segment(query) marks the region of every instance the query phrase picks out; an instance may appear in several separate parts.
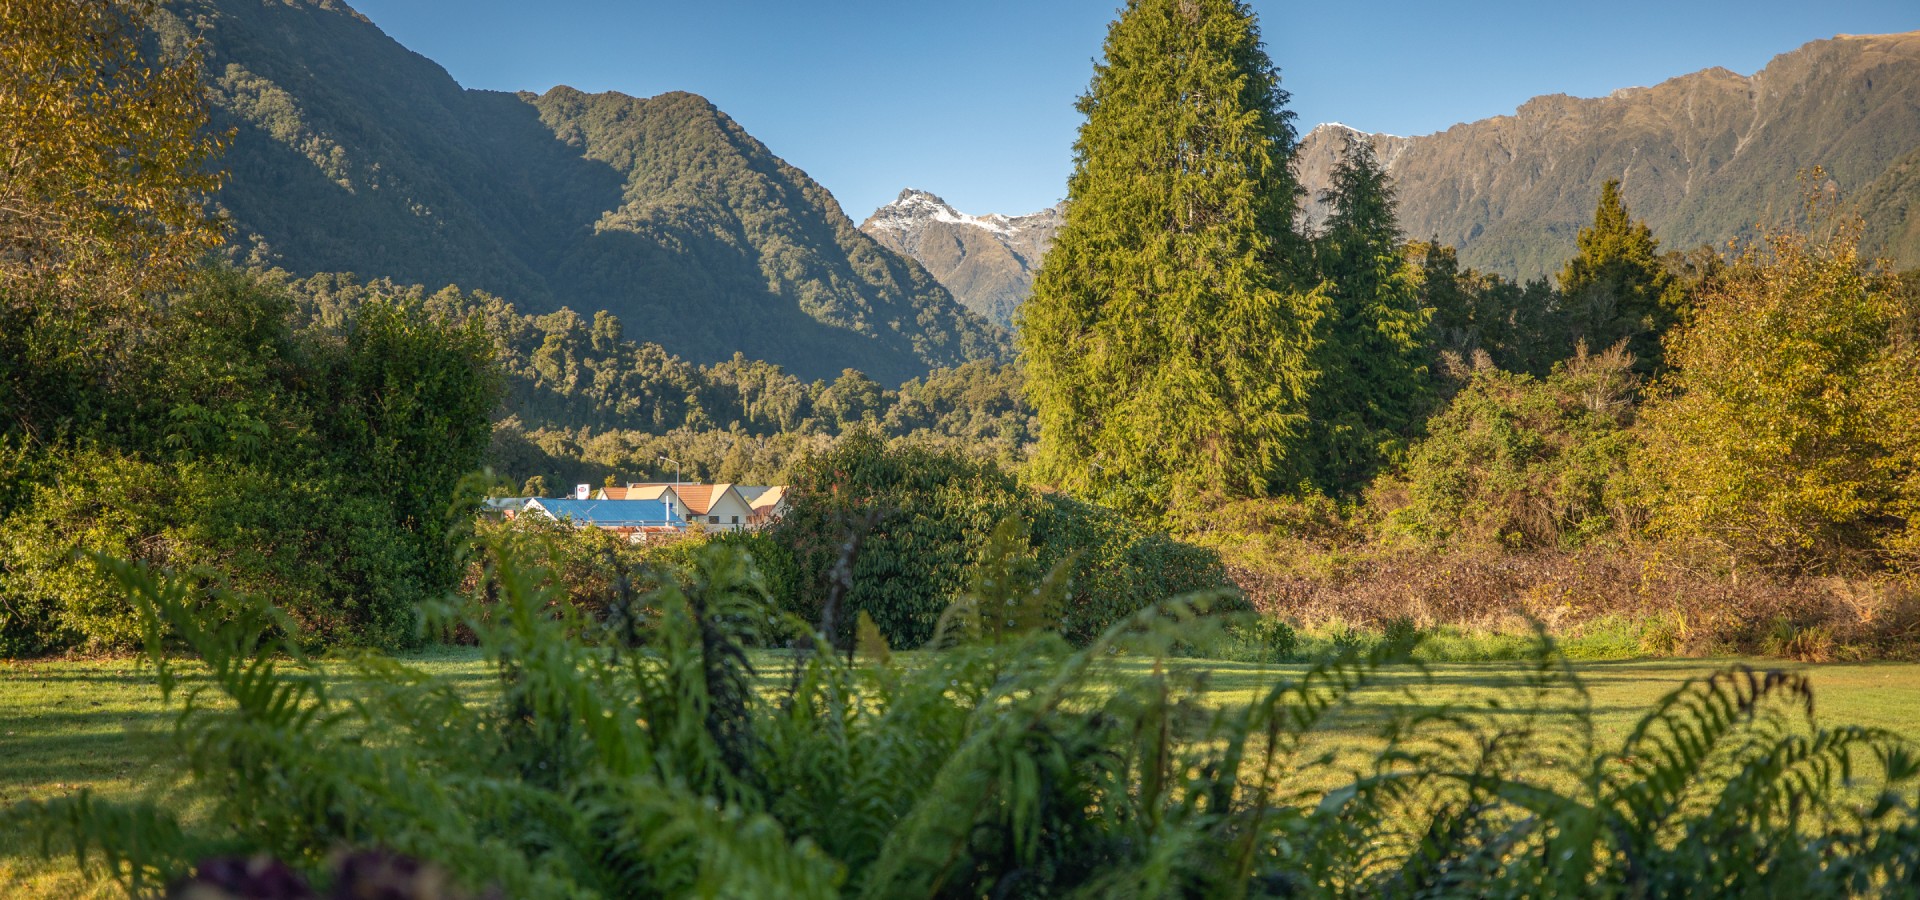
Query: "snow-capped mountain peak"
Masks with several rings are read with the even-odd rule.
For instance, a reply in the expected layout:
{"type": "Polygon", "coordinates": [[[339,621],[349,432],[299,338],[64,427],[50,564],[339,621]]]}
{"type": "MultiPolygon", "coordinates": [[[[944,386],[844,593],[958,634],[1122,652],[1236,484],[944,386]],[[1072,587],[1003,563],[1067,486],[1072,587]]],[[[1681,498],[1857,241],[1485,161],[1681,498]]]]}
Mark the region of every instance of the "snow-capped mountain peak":
{"type": "Polygon", "coordinates": [[[875,211],[866,223],[871,229],[892,230],[905,230],[917,227],[927,221],[974,226],[1002,235],[1010,234],[1009,217],[999,214],[973,216],[961,213],[937,195],[910,188],[903,191],[894,202],[875,211]]]}
{"type": "Polygon", "coordinates": [[[1030,292],[1033,275],[1063,220],[1058,206],[1020,217],[995,214],[978,216],[962,213],[933,193],[907,188],[892,202],[877,210],[859,227],[883,245],[918,261],[964,305],[1001,324],[1010,324],[1013,311],[1030,292]]]}

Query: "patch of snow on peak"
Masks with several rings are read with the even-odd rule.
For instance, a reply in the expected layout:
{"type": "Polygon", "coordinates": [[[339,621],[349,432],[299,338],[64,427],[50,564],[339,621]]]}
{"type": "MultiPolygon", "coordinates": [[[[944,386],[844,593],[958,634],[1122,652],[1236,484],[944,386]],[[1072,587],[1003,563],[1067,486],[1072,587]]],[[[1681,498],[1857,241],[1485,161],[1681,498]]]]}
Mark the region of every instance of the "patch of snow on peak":
{"type": "Polygon", "coordinates": [[[960,213],[935,194],[908,188],[892,203],[876,211],[868,222],[874,228],[893,230],[907,230],[927,219],[943,223],[969,225],[1003,236],[1011,233],[1006,216],[998,214],[980,217],[960,213]]]}
{"type": "Polygon", "coordinates": [[[1357,136],[1373,138],[1399,138],[1399,135],[1382,132],[1367,132],[1341,122],[1327,122],[1314,126],[1309,133],[1325,130],[1332,130],[1343,131],[1357,136]]]}

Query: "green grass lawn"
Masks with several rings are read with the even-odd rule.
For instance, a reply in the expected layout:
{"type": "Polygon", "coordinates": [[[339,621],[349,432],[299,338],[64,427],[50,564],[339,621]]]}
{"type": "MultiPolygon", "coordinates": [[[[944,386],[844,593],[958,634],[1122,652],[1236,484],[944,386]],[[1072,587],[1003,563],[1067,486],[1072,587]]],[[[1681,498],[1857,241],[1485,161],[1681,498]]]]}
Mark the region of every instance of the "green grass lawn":
{"type": "MultiPolygon", "coordinates": [[[[85,787],[122,799],[170,783],[177,776],[169,754],[170,710],[162,705],[149,668],[130,660],[0,662],[0,807],[24,800],[54,797],[85,787]]],[[[1802,666],[1752,660],[1753,665],[1795,668],[1812,674],[1821,724],[1876,725],[1920,740],[1920,665],[1879,663],[1802,666]]],[[[1471,704],[1524,669],[1513,663],[1455,663],[1393,669],[1382,686],[1361,696],[1326,740],[1365,743],[1370,726],[1404,705],[1471,704]]],[[[1682,659],[1575,663],[1575,668],[1590,693],[1599,747],[1616,747],[1653,702],[1691,677],[1705,675],[1738,661],[1682,659]]],[[[45,863],[23,858],[30,846],[0,842],[0,897],[68,897],[87,890],[68,861],[45,863]]],[[[1244,703],[1306,667],[1186,660],[1206,674],[1210,701],[1222,705],[1244,703]]],[[[476,651],[457,647],[408,657],[414,664],[465,683],[477,694],[488,690],[493,675],[476,651]]],[[[766,680],[776,684],[785,661],[770,653],[759,660],[766,680]]],[[[1148,664],[1121,662],[1121,668],[1148,664]]]]}

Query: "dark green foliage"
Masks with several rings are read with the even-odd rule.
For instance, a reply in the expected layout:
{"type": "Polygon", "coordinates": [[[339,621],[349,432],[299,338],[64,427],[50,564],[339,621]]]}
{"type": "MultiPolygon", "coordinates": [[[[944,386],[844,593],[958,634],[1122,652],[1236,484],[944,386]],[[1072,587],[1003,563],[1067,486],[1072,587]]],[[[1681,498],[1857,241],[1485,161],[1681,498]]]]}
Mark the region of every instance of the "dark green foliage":
{"type": "Polygon", "coordinates": [[[1329,493],[1357,493],[1379,468],[1399,458],[1430,403],[1432,354],[1427,340],[1432,310],[1424,306],[1418,277],[1405,258],[1396,220],[1396,202],[1391,184],[1368,144],[1349,135],[1345,154],[1332,173],[1332,186],[1323,196],[1333,212],[1314,244],[1315,269],[1329,288],[1330,310],[1321,325],[1321,341],[1315,355],[1320,379],[1309,403],[1316,484],[1329,493]]]}
{"type": "Polygon", "coordinates": [[[1165,533],[1144,526],[1116,511],[1056,494],[1041,495],[1042,507],[1034,518],[1033,535],[1041,546],[1040,559],[1047,564],[1070,560],[1071,589],[1057,630],[1070,641],[1081,644],[1092,640],[1112,624],[1171,597],[1204,592],[1222,593],[1213,608],[1222,611],[1242,611],[1248,608],[1238,599],[1216,553],[1172,538],[1165,533]]]}
{"type": "Polygon", "coordinates": [[[1430,343],[1442,361],[1442,375],[1459,375],[1482,358],[1498,368],[1544,376],[1566,351],[1562,344],[1566,330],[1561,321],[1556,294],[1544,278],[1520,284],[1493,274],[1460,268],[1455,249],[1435,242],[1410,242],[1406,250],[1412,264],[1418,267],[1422,306],[1431,310],[1430,343]]]}
{"type": "Polygon", "coordinates": [[[998,525],[1011,518],[1027,524],[1020,550],[1041,571],[1065,564],[1072,583],[1054,624],[1071,640],[1086,641],[1120,619],[1173,595],[1225,587],[1225,574],[1214,554],[1142,529],[1118,513],[1056,495],[1041,495],[1025,488],[991,463],[909,442],[891,446],[872,433],[856,433],[799,466],[789,494],[792,510],[769,534],[774,543],[790,548],[795,572],[787,607],[808,623],[817,623],[832,591],[832,574],[851,535],[860,535],[851,584],[834,636],[843,646],[852,640],[856,615],[867,614],[891,644],[917,648],[932,637],[943,609],[969,589],[998,525]]]}
{"type": "Polygon", "coordinates": [[[666,477],[765,484],[782,482],[801,455],[848,428],[877,424],[891,434],[961,448],[1010,464],[1021,462],[1036,430],[1018,368],[983,359],[927,373],[891,390],[853,369],[832,382],[800,380],[780,366],[734,354],[733,359],[702,366],[673,355],[602,310],[590,322],[569,309],[534,317],[491,295],[447,289],[432,293],[382,280],[363,283],[349,276],[322,275],[291,281],[301,320],[334,330],[368,303],[393,302],[421,305],[437,316],[484,321],[506,381],[506,417],[497,423],[488,462],[517,484],[537,475],[552,489],[576,483],[666,477]],[[681,463],[677,471],[662,455],[681,463]]]}
{"type": "Polygon", "coordinates": [[[1263,48],[1251,8],[1234,0],[1132,0],[1110,29],[1090,87],[1078,104],[1086,119],[1079,132],[1063,225],[1020,315],[1029,391],[1043,427],[1035,465],[1040,479],[1138,514],[1165,505],[1171,497],[1215,490],[1245,496],[1293,486],[1306,471],[1301,454],[1308,395],[1313,386],[1312,337],[1325,303],[1319,294],[1300,292],[1306,252],[1291,230],[1299,188],[1287,165],[1293,134],[1278,73],[1263,48]]]}
{"type": "Polygon", "coordinates": [[[975,453],[987,452],[1004,467],[1011,469],[1024,462],[1038,436],[1038,422],[1026,398],[1024,373],[1018,365],[999,365],[977,360],[952,369],[941,369],[902,385],[881,422],[888,434],[945,445],[975,453]]]}
{"type": "Polygon", "coordinates": [[[1571,337],[1567,345],[1582,341],[1592,348],[1606,348],[1623,341],[1641,373],[1659,372],[1663,358],[1660,338],[1681,316],[1686,297],[1679,283],[1667,272],[1659,256],[1658,243],[1645,223],[1631,219],[1622,199],[1619,180],[1605,181],[1592,225],[1579,230],[1577,243],[1579,250],[1559,276],[1559,288],[1571,337]]]}
{"type": "Polygon", "coordinates": [[[879,436],[864,432],[847,438],[826,454],[808,458],[795,474],[788,499],[794,508],[772,532],[776,541],[791,547],[804,577],[788,605],[803,621],[818,622],[831,589],[830,572],[842,556],[842,545],[851,533],[862,537],[853,565],[853,590],[838,621],[844,632],[833,636],[843,644],[851,640],[854,615],[865,612],[894,645],[915,646],[926,643],[947,603],[967,589],[969,569],[997,523],[1031,509],[1016,481],[991,465],[913,445],[890,449],[879,436]]]}
{"type": "Polygon", "coordinates": [[[1409,504],[1394,512],[1395,525],[1430,543],[1567,549],[1627,530],[1622,511],[1633,420],[1639,380],[1631,371],[1631,359],[1617,350],[1596,356],[1587,354],[1583,351],[1543,380],[1490,368],[1476,369],[1466,387],[1428,425],[1429,436],[1413,448],[1405,473],[1409,504]]]}
{"type": "Polygon", "coordinates": [[[884,404],[884,387],[856,369],[845,369],[837,379],[820,392],[815,405],[822,418],[833,423],[841,429],[864,424],[870,425],[874,423],[884,404]]]}
{"type": "Polygon", "coordinates": [[[71,451],[46,461],[56,475],[0,525],[0,556],[7,568],[0,580],[0,656],[30,655],[70,647],[125,648],[137,640],[137,621],[121,597],[103,588],[90,565],[73,557],[76,548],[160,562],[245,591],[276,594],[308,640],[397,646],[416,640],[414,605],[449,579],[435,577],[421,556],[422,537],[393,523],[394,509],[338,474],[294,480],[269,468],[198,460],[160,465],[111,451],[71,451]]]}
{"type": "Polygon", "coordinates": [[[368,304],[328,329],[294,329],[290,297],[272,284],[228,269],[197,272],[189,284],[120,318],[73,327],[59,312],[63,303],[6,297],[16,328],[0,351],[0,391],[55,400],[11,405],[0,425],[0,465],[12,470],[0,500],[0,654],[36,653],[73,646],[124,647],[133,636],[132,609],[100,591],[74,549],[101,551],[185,570],[244,591],[276,596],[308,640],[394,646],[417,640],[415,604],[458,580],[446,538],[449,491],[485,451],[498,388],[490,341],[476,322],[459,324],[403,302],[368,304]]]}
{"type": "Polygon", "coordinates": [[[455,570],[442,530],[447,514],[446,500],[452,486],[471,470],[490,440],[489,416],[498,402],[500,378],[494,364],[492,343],[476,318],[460,324],[388,302],[363,305],[346,330],[340,368],[329,374],[335,398],[323,421],[331,451],[356,462],[358,478],[388,496],[398,525],[410,535],[414,553],[425,565],[429,583],[451,583],[455,570]]]}
{"type": "MultiPolygon", "coordinates": [[[[704,547],[683,568],[655,571],[629,602],[648,627],[619,634],[589,629],[555,593],[552,576],[508,544],[480,546],[488,602],[450,606],[445,620],[472,631],[498,674],[497,689],[469,699],[454,682],[372,654],[345,660],[329,678],[270,635],[273,607],[230,592],[203,593],[138,565],[102,560],[136,608],[163,694],[187,696],[174,728],[187,780],[165,798],[110,805],[85,792],[0,812],[0,826],[63,841],[133,893],[216,866],[194,861],[264,852],[304,875],[325,877],[342,851],[402,855],[449,874],[459,888],[522,898],[696,896],[872,897],[1083,896],[1853,896],[1906,892],[1920,872],[1913,746],[1884,730],[1819,727],[1806,677],[1737,667],[1672,691],[1617,746],[1597,740],[1586,689],[1550,648],[1480,702],[1429,710],[1414,695],[1369,747],[1323,753],[1328,740],[1351,741],[1350,702],[1383,684],[1392,652],[1329,659],[1223,710],[1201,703],[1202,681],[1165,659],[1166,648],[1205,630],[1188,603],[1142,610],[1078,651],[1046,630],[964,631],[947,649],[899,666],[876,639],[862,663],[831,653],[749,655],[770,610],[751,559],[724,546],[704,547]],[[205,676],[189,679],[168,651],[179,646],[204,661],[205,676]],[[772,691],[753,690],[754,660],[780,669],[772,691]]],[[[988,609],[1057,581],[1056,575],[979,590],[968,602],[988,609]]]]}

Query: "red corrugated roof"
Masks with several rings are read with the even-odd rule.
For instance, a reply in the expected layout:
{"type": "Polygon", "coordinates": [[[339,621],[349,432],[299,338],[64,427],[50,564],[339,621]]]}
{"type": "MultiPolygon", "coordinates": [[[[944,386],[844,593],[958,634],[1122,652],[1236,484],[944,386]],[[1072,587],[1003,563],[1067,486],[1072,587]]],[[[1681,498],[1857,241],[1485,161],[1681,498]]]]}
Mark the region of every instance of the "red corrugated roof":
{"type": "Polygon", "coordinates": [[[671,486],[689,512],[701,515],[707,515],[715,495],[715,485],[680,484],[671,486]]]}

